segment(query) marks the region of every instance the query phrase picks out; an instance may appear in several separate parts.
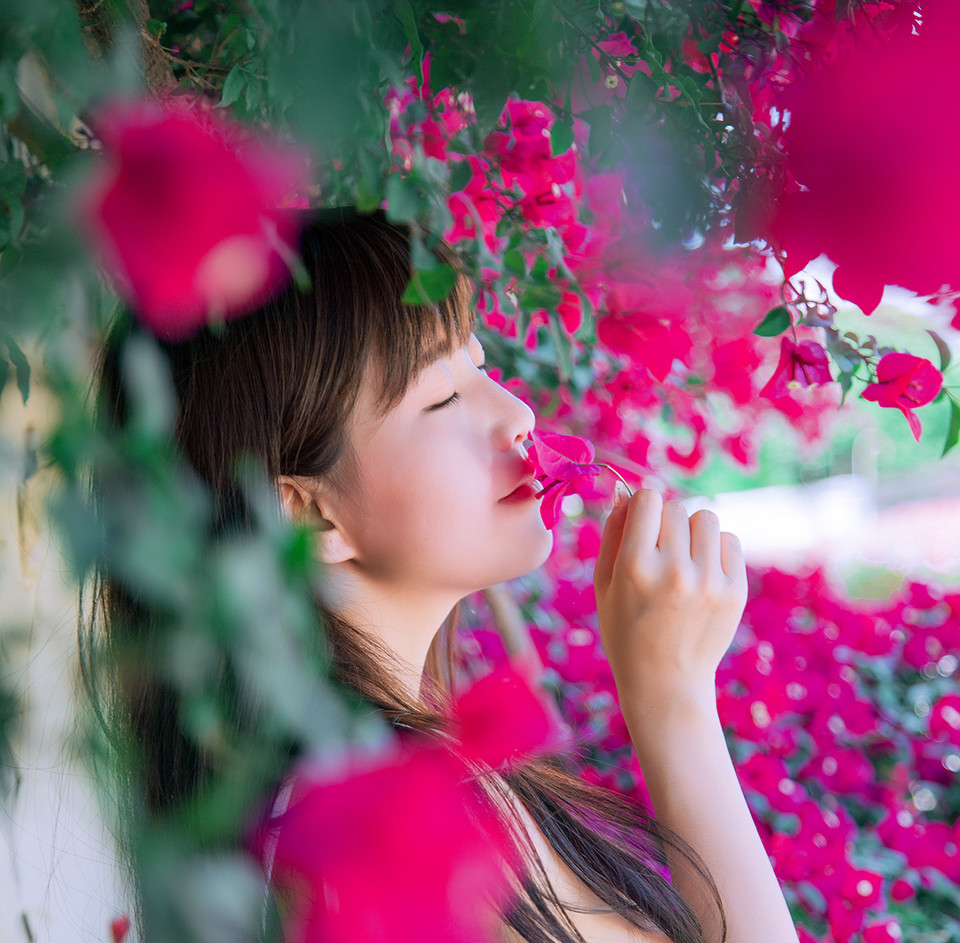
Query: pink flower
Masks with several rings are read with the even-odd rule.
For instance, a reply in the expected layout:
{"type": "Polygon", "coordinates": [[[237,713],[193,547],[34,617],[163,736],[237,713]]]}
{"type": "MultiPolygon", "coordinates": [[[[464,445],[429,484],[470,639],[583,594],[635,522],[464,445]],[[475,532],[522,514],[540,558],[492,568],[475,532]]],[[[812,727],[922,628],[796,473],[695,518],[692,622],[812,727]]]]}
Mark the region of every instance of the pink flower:
{"type": "Polygon", "coordinates": [[[90,182],[81,209],[84,226],[89,229],[111,274],[143,323],[158,336],[174,340],[187,337],[211,319],[235,318],[251,308],[287,277],[296,234],[293,214],[279,208],[303,180],[303,163],[274,145],[242,139],[239,130],[217,116],[172,103],[118,101],[100,110],[94,122],[105,156],[90,182]]]}
{"type": "Polygon", "coordinates": [[[496,234],[497,227],[504,213],[499,185],[489,177],[489,163],[480,157],[473,155],[466,158],[471,169],[470,179],[462,190],[452,193],[448,199],[448,206],[453,221],[443,236],[451,243],[478,237],[478,225],[487,248],[494,252],[498,250],[502,241],[496,234]]]}
{"type": "Polygon", "coordinates": [[[839,898],[832,898],[828,904],[828,923],[832,939],[840,943],[853,943],[853,938],[862,928],[865,917],[864,911],[849,904],[844,900],[839,898]]]}
{"type": "Polygon", "coordinates": [[[940,392],[943,382],[942,374],[929,360],[900,352],[889,352],[882,357],[877,367],[877,382],[869,384],[862,393],[863,398],[877,403],[883,407],[895,407],[902,411],[908,422],[915,439],[919,441],[922,427],[913,410],[932,401],[940,392]]]}
{"type": "Polygon", "coordinates": [[[760,395],[772,399],[789,395],[790,389],[807,387],[832,382],[826,351],[822,346],[813,341],[807,340],[795,343],[784,335],[781,340],[781,348],[780,359],[774,374],[760,392],[760,395]]]}
{"type": "MultiPolygon", "coordinates": [[[[926,0],[921,25],[908,13],[900,19],[901,28],[892,36],[857,17],[860,26],[834,59],[803,42],[813,53],[811,66],[789,84],[777,107],[791,115],[783,140],[785,168],[796,184],[777,201],[772,227],[773,241],[786,256],[785,273],[790,276],[823,251],[838,265],[833,284],[838,294],[856,303],[868,315],[879,303],[884,284],[898,284],[924,294],[936,292],[945,284],[960,288],[960,262],[954,247],[955,220],[960,209],[960,194],[954,156],[960,146],[960,124],[956,119],[960,77],[954,65],[952,39],[960,23],[960,12],[953,0],[926,0]]],[[[813,18],[834,32],[833,18],[813,18]]],[[[910,12],[911,4],[892,4],[910,12]]]]}
{"type": "Polygon", "coordinates": [[[128,914],[123,914],[113,919],[110,924],[111,943],[124,943],[131,926],[131,922],[128,914]]]}
{"type": "Polygon", "coordinates": [[[892,884],[890,893],[891,899],[898,903],[903,903],[913,898],[916,894],[916,890],[909,882],[904,879],[900,878],[892,884]]]}
{"type": "Polygon", "coordinates": [[[844,877],[841,893],[846,900],[856,907],[863,908],[874,907],[880,902],[883,885],[883,877],[879,873],[858,869],[851,869],[844,877]]]}
{"type": "Polygon", "coordinates": [[[524,675],[508,665],[494,670],[491,674],[474,683],[471,688],[459,697],[453,707],[464,755],[495,767],[543,748],[556,737],[557,725],[544,703],[524,675]]]}
{"type": "Polygon", "coordinates": [[[350,758],[344,768],[331,772],[328,760],[323,768],[304,766],[296,776],[289,808],[261,825],[252,843],[278,891],[289,893],[290,917],[285,928],[284,943],[350,943],[385,939],[395,943],[477,943],[495,939],[496,907],[504,905],[509,893],[508,866],[512,853],[507,837],[478,794],[469,769],[448,750],[406,745],[386,760],[359,770],[362,760],[350,758]]]}
{"type": "Polygon", "coordinates": [[[600,471],[600,465],[592,464],[595,454],[592,443],[581,437],[556,434],[532,432],[534,444],[529,451],[529,456],[534,464],[537,478],[544,488],[537,494],[541,502],[541,515],[546,527],[551,528],[555,526],[560,514],[562,498],[567,494],[575,491],[600,471]]]}
{"type": "Polygon", "coordinates": [[[931,735],[939,740],[946,740],[960,747],[960,694],[951,694],[943,696],[936,701],[930,713],[929,726],[931,735]]]}
{"type": "Polygon", "coordinates": [[[879,920],[871,922],[864,927],[862,933],[863,943],[899,943],[903,938],[902,929],[898,920],[894,917],[884,917],[879,920]]]}

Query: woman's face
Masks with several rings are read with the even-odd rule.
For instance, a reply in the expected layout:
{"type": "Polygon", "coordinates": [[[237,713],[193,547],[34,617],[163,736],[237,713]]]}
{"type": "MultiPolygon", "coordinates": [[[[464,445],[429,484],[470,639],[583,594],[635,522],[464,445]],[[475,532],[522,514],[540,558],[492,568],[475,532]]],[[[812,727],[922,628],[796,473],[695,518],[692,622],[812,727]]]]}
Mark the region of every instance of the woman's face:
{"type": "Polygon", "coordinates": [[[483,349],[473,334],[468,344],[429,365],[414,381],[398,404],[382,418],[375,408],[377,377],[368,374],[348,430],[359,473],[352,500],[341,508],[341,520],[367,576],[401,591],[418,590],[463,595],[537,569],[549,555],[553,537],[543,524],[533,486],[533,468],[522,447],[535,423],[531,409],[485,373],[483,349]]]}

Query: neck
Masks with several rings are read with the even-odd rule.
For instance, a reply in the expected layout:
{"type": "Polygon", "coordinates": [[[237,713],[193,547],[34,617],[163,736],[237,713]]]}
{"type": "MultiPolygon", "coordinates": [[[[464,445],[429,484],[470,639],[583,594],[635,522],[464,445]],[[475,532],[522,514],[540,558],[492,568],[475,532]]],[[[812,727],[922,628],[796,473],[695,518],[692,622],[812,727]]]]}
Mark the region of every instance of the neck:
{"type": "Polygon", "coordinates": [[[414,702],[419,701],[424,668],[430,646],[445,620],[461,597],[451,593],[426,594],[422,588],[373,586],[362,580],[332,579],[331,592],[327,602],[336,613],[358,629],[368,633],[387,648],[395,658],[395,663],[387,666],[406,695],[414,702]]]}

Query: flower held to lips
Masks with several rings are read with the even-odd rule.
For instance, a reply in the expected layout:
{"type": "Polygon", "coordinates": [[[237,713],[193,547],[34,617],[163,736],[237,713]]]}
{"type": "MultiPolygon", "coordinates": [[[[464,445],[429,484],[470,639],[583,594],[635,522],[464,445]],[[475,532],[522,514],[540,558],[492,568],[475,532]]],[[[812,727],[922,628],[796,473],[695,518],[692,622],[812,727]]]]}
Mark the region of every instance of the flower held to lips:
{"type": "Polygon", "coordinates": [[[98,112],[93,122],[103,146],[102,162],[90,181],[81,206],[82,225],[90,231],[110,273],[142,322],[156,335],[173,340],[189,336],[211,319],[243,315],[290,275],[287,260],[294,255],[294,216],[280,206],[302,184],[303,160],[270,144],[241,139],[239,131],[217,115],[201,113],[184,105],[130,101],[112,103],[98,112]]]}
{"type": "Polygon", "coordinates": [[[883,407],[895,407],[902,411],[908,422],[915,439],[919,441],[922,427],[913,410],[932,401],[940,392],[943,382],[942,374],[929,360],[900,352],[892,352],[884,355],[877,365],[877,382],[869,384],[862,393],[863,398],[877,403],[883,407]]]}
{"type": "Polygon", "coordinates": [[[600,465],[593,463],[595,452],[593,444],[582,437],[532,432],[534,444],[529,451],[529,456],[535,465],[537,478],[544,487],[536,496],[541,502],[541,515],[545,525],[550,529],[555,526],[559,517],[562,498],[588,482],[591,478],[600,472],[600,465]]]}

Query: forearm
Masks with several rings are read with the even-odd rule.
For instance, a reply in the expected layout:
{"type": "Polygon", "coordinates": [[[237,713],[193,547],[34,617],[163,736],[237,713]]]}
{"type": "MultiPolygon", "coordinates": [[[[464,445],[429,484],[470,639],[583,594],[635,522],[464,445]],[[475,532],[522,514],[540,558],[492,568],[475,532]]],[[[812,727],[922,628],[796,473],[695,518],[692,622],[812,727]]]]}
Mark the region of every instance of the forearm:
{"type": "MultiPolygon", "coordinates": [[[[659,704],[622,702],[623,711],[658,820],[682,837],[704,861],[719,890],[727,922],[727,943],[796,943],[797,935],[782,893],[747,806],[728,751],[712,697],[695,698],[664,697],[659,704]]],[[[709,943],[720,940],[720,929],[714,902],[704,898],[702,889],[682,867],[673,867],[676,855],[670,855],[675,884],[697,913],[709,943]]]]}

